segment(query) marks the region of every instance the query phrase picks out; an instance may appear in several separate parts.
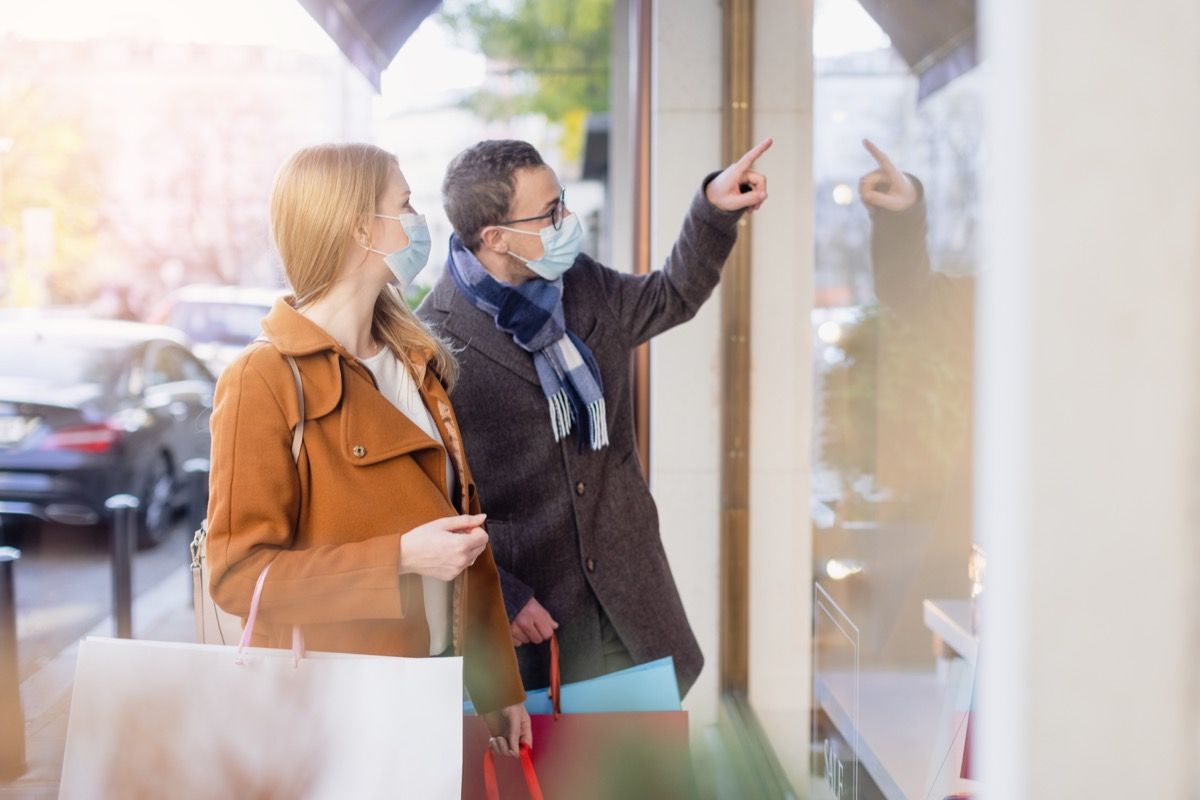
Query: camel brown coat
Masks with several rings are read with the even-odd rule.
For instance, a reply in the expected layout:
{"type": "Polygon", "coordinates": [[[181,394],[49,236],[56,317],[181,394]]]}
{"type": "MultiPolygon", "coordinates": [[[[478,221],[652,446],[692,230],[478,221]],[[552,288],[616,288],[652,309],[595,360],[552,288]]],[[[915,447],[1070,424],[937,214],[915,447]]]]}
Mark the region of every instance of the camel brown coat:
{"type": "MultiPolygon", "coordinates": [[[[310,650],[401,656],[428,656],[429,640],[420,575],[399,573],[404,533],[437,518],[480,511],[479,501],[466,459],[458,424],[445,390],[423,351],[407,353],[423,398],[447,446],[435,442],[379,392],[371,372],[323,330],[280,299],[262,323],[268,342],[253,343],[220,377],[213,411],[208,544],[212,597],[223,609],[246,618],[255,582],[269,563],[253,644],[290,648],[292,625],[300,625],[310,650]],[[300,461],[293,464],[290,439],[300,413],[294,380],[284,355],[295,357],[302,377],[306,417],[300,461]],[[459,492],[449,498],[446,477],[447,456],[457,473],[459,492]]],[[[465,681],[475,705],[484,712],[519,703],[524,697],[490,543],[474,564],[453,583],[453,653],[464,656],[465,681]]]]}

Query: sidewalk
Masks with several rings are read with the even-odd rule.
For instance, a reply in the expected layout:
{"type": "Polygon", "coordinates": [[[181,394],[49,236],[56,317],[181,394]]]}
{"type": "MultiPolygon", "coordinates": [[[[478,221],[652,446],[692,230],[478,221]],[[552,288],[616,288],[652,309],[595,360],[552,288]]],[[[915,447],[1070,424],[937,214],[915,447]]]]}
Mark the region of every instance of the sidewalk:
{"type": "MultiPolygon", "coordinates": [[[[21,684],[22,703],[26,721],[26,773],[11,783],[0,783],[0,800],[11,798],[49,800],[58,796],[78,647],[77,642],[66,648],[21,684]]],[[[158,584],[135,600],[133,614],[135,639],[155,641],[195,642],[195,625],[191,599],[191,570],[185,565],[173,571],[158,584]]],[[[701,798],[735,798],[745,796],[736,783],[735,766],[717,725],[693,733],[693,764],[701,798]]],[[[111,616],[93,628],[85,636],[107,637],[115,634],[111,616]]]]}
{"type": "MultiPolygon", "coordinates": [[[[69,716],[70,698],[78,649],[77,641],[65,649],[20,685],[22,701],[26,722],[26,773],[14,782],[0,785],[0,798],[57,798],[69,716]]],[[[191,571],[186,565],[174,571],[156,586],[135,599],[132,613],[135,639],[187,642],[195,641],[195,626],[191,603],[191,571]]],[[[111,616],[89,631],[85,636],[114,636],[114,624],[111,616]]]]}

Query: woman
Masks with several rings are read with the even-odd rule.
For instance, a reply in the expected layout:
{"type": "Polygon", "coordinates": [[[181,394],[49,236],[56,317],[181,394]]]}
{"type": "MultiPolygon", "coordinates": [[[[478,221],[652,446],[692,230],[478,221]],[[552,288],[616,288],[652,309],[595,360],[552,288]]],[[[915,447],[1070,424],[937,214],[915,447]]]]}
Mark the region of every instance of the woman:
{"type": "Polygon", "coordinates": [[[269,563],[252,644],[290,648],[292,625],[299,625],[309,650],[402,656],[464,655],[465,682],[474,704],[486,716],[497,753],[516,756],[520,743],[533,743],[494,560],[447,390],[458,372],[453,353],[408,310],[401,293],[429,257],[429,235],[394,156],[369,144],[340,144],[306,148],[290,158],[276,178],[270,212],[272,233],[294,295],[276,303],[262,324],[266,340],[251,345],[220,377],[214,405],[208,547],[212,596],[222,608],[246,618],[256,580],[269,563]],[[304,407],[301,452],[294,462],[291,441],[304,407]],[[300,403],[288,356],[298,365],[304,402],[300,403]]]}

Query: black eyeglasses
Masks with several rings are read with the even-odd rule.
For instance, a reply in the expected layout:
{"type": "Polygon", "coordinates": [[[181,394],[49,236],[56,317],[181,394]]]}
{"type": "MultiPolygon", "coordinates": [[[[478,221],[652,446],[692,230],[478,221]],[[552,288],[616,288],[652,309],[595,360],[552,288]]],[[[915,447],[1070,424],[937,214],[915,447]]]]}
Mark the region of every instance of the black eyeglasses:
{"type": "Polygon", "coordinates": [[[552,210],[544,214],[536,216],[518,219],[508,220],[496,224],[500,225],[509,225],[526,222],[540,221],[546,219],[550,219],[552,225],[555,230],[560,230],[562,225],[565,213],[565,189],[562,189],[558,200],[552,210]]]}

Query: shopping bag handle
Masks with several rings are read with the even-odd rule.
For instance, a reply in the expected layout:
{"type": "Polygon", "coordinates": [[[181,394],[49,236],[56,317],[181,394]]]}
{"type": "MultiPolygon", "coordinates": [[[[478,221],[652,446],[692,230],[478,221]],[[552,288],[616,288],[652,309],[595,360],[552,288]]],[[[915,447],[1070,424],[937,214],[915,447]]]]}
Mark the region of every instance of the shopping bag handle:
{"type": "Polygon", "coordinates": [[[548,695],[552,702],[553,715],[555,719],[561,716],[561,687],[560,648],[556,635],[552,633],[550,639],[550,684],[548,695]]]}
{"type": "MultiPolygon", "coordinates": [[[[246,662],[245,651],[249,647],[267,574],[273,562],[264,567],[259,576],[253,594],[247,622],[242,634],[238,647],[236,663],[243,666],[246,662]]],[[[302,631],[299,625],[292,625],[292,642],[293,668],[297,667],[305,652],[305,647],[302,631]]]]}
{"type": "MultiPolygon", "coordinates": [[[[294,356],[284,354],[294,379],[299,411],[297,423],[293,430],[291,452],[294,463],[298,464],[302,446],[306,415],[306,407],[301,374],[294,356]]],[[[236,663],[243,666],[246,662],[245,651],[249,645],[256,620],[259,603],[265,583],[266,576],[274,560],[263,568],[258,578],[252,598],[248,619],[238,646],[236,663]]],[[[304,639],[300,626],[293,624],[292,637],[293,667],[297,669],[305,651],[304,639]]],[[[266,336],[259,336],[253,341],[273,344],[266,336]]]]}
{"type": "MultiPolygon", "coordinates": [[[[523,743],[520,747],[520,757],[526,785],[531,800],[543,800],[543,796],[539,781],[533,764],[531,747],[523,743]]],[[[494,753],[489,749],[484,753],[484,781],[487,800],[501,800],[498,781],[496,773],[494,753]]]]}

